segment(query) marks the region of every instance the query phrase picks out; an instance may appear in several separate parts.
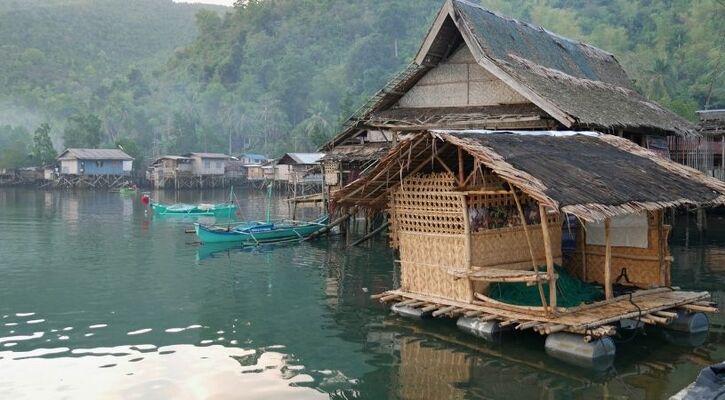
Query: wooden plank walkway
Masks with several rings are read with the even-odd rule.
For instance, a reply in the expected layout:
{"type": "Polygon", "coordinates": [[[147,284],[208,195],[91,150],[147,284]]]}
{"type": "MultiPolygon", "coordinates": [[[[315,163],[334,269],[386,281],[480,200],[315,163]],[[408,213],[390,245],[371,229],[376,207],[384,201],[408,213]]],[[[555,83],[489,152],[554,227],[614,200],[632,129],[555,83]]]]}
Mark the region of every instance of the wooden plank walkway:
{"type": "Polygon", "coordinates": [[[527,307],[481,301],[467,303],[397,290],[393,290],[370,296],[383,302],[395,302],[401,305],[419,308],[424,312],[432,312],[434,317],[446,316],[453,317],[465,316],[479,318],[483,320],[497,320],[506,325],[515,325],[518,330],[531,329],[543,334],[565,331],[584,335],[588,338],[610,336],[616,333],[616,328],[612,325],[623,319],[638,319],[648,324],[666,325],[677,317],[676,310],[680,308],[690,311],[719,312],[714,306],[706,301],[711,295],[707,292],[691,292],[675,290],[667,288],[643,290],[609,300],[567,309],[559,309],[556,315],[545,316],[540,307],[527,307]]]}

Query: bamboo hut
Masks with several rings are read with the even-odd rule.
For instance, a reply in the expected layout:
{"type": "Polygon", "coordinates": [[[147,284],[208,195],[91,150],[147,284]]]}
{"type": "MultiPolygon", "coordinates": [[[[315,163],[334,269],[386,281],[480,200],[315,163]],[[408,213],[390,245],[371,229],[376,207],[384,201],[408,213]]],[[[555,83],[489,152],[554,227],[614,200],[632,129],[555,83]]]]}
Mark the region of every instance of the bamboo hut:
{"type": "Polygon", "coordinates": [[[594,130],[618,135],[629,139],[640,145],[656,149],[667,136],[684,137],[698,136],[694,125],[637,93],[631,80],[614,56],[606,51],[553,33],[544,28],[506,17],[463,0],[447,0],[439,12],[413,61],[349,118],[338,134],[319,150],[327,154],[324,166],[328,183],[334,191],[374,165],[386,151],[413,132],[423,129],[481,129],[594,130]]]}
{"type": "Polygon", "coordinates": [[[689,292],[669,288],[671,259],[667,242],[669,227],[662,222],[665,208],[681,206],[713,206],[725,203],[725,184],[698,171],[660,157],[626,139],[596,132],[542,131],[424,130],[399,143],[367,174],[334,194],[337,206],[387,210],[391,224],[391,245],[399,251],[401,287],[374,296],[382,301],[413,307],[436,316],[472,317],[522,329],[531,329],[546,335],[562,331],[582,335],[589,339],[613,336],[620,321],[631,319],[654,325],[667,325],[679,316],[678,312],[716,312],[707,292],[689,292]],[[565,272],[602,289],[602,298],[588,304],[574,303],[562,307],[560,302],[567,293],[558,284],[559,275],[565,272]],[[493,297],[491,287],[504,283],[526,283],[536,294],[536,305],[513,304],[493,297]],[[566,270],[555,270],[555,264],[562,264],[562,235],[564,216],[577,219],[576,255],[566,263],[566,270]]]}

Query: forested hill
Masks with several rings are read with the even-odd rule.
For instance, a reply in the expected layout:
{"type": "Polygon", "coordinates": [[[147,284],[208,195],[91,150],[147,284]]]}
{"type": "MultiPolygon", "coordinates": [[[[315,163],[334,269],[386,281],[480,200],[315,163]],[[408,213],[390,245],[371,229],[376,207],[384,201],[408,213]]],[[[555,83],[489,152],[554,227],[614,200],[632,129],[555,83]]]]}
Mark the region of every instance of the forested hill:
{"type": "MultiPolygon", "coordinates": [[[[170,38],[184,42],[196,33],[190,29],[172,34],[160,27],[176,23],[153,21],[157,9],[186,7],[159,0],[132,0],[130,8],[141,14],[126,23],[113,9],[114,0],[54,0],[68,10],[94,3],[106,4],[110,15],[99,16],[99,25],[117,26],[105,36],[128,38],[112,50],[106,50],[94,60],[110,59],[98,65],[86,62],[91,54],[99,54],[99,47],[77,39],[65,41],[57,38],[80,31],[82,36],[95,31],[82,25],[88,18],[73,20],[78,12],[63,11],[68,23],[48,22],[30,30],[16,24],[9,36],[4,20],[0,20],[0,50],[10,46],[16,53],[11,62],[0,58],[0,80],[9,79],[14,101],[35,104],[50,116],[54,141],[61,148],[63,136],[110,145],[121,142],[139,158],[156,153],[196,150],[215,151],[256,151],[278,156],[281,152],[310,150],[334,133],[343,119],[412,59],[443,0],[247,0],[228,13],[200,12],[196,17],[198,35],[181,49],[170,38]],[[29,39],[45,28],[65,34],[51,34],[53,45],[33,52],[29,39]],[[42,84],[45,75],[59,73],[55,68],[43,69],[39,62],[59,57],[66,75],[42,84]],[[154,47],[165,63],[154,66],[153,57],[141,57],[137,49],[154,47]],[[75,130],[98,126],[97,132],[78,134],[75,130]],[[14,66],[25,61],[27,68],[14,66]],[[17,78],[8,78],[9,69],[17,78]]],[[[697,108],[725,107],[723,72],[725,65],[725,4],[720,0],[536,0],[482,0],[483,6],[614,52],[643,94],[691,120],[697,108]]],[[[53,15],[42,8],[23,8],[28,15],[53,15]]],[[[0,5],[0,18],[6,18],[4,8],[0,5]]]]}
{"type": "MultiPolygon", "coordinates": [[[[149,72],[150,67],[166,61],[176,49],[190,44],[196,36],[195,14],[202,9],[213,9],[220,12],[228,8],[174,3],[170,0],[48,0],[39,1],[17,0],[0,0],[0,105],[14,104],[32,119],[48,118],[61,119],[86,109],[90,95],[107,81],[135,66],[149,72]]],[[[15,113],[7,113],[0,109],[0,125],[15,122],[11,118],[24,117],[15,113]]]]}

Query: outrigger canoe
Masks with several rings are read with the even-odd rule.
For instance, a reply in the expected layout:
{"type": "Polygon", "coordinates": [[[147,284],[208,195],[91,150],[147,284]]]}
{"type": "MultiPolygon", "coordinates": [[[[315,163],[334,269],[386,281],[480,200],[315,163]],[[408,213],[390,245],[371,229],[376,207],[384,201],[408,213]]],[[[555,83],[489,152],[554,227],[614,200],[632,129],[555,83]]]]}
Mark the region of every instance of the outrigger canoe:
{"type": "Polygon", "coordinates": [[[211,204],[205,204],[193,205],[180,203],[180,204],[165,205],[151,202],[151,206],[155,214],[160,215],[194,216],[204,216],[227,217],[231,218],[234,214],[237,207],[236,205],[231,203],[211,204]]]}
{"type": "Polygon", "coordinates": [[[195,225],[195,232],[197,236],[202,243],[211,243],[234,242],[245,244],[256,244],[276,242],[295,239],[303,239],[326,226],[329,217],[325,215],[313,221],[307,222],[290,221],[272,222],[249,222],[233,227],[228,228],[217,226],[207,226],[197,223],[195,225]]]}

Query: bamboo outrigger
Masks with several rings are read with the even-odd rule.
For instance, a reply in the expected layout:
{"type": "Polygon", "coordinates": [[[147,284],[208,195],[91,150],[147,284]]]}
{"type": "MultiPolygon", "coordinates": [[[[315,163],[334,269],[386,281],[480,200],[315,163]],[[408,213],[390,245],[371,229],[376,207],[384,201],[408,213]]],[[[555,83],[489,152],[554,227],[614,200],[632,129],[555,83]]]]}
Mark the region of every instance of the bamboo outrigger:
{"type": "Polygon", "coordinates": [[[660,157],[620,137],[592,132],[524,132],[431,130],[419,132],[396,146],[366,175],[335,194],[336,204],[388,211],[391,224],[391,243],[400,253],[401,287],[372,296],[383,302],[395,303],[437,317],[469,317],[548,335],[562,331],[580,335],[587,341],[614,335],[622,320],[632,320],[649,325],[667,325],[685,313],[718,312],[706,292],[681,291],[671,287],[670,270],[672,260],[667,243],[669,228],[663,221],[663,210],[668,207],[717,205],[725,203],[725,184],[689,168],[660,157]],[[604,299],[586,304],[561,305],[562,294],[554,264],[563,264],[570,275],[603,287],[604,299]],[[538,288],[539,305],[512,304],[495,299],[489,291],[492,284],[522,282],[538,288]],[[576,251],[572,257],[564,261],[561,247],[563,216],[577,217],[576,251]],[[621,224],[629,218],[636,222],[631,225],[621,224]]]}

